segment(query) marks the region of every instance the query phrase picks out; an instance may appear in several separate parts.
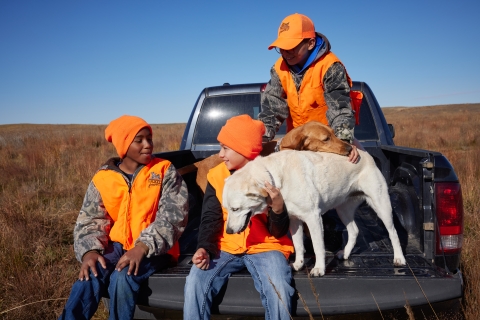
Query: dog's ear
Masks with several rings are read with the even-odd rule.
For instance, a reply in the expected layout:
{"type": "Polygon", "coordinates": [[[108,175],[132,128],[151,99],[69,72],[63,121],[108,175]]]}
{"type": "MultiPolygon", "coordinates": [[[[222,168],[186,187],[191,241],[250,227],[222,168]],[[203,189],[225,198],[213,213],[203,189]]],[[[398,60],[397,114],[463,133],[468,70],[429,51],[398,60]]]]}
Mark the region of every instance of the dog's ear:
{"type": "Polygon", "coordinates": [[[265,187],[261,187],[260,190],[260,195],[265,198],[268,196],[268,193],[265,189],[265,187]]]}
{"type": "Polygon", "coordinates": [[[264,188],[264,186],[258,182],[255,182],[248,187],[247,194],[246,192],[247,197],[258,198],[259,196],[264,198],[268,196],[268,194],[264,188]]]}
{"type": "Polygon", "coordinates": [[[303,131],[302,127],[297,127],[292,130],[285,135],[282,139],[280,143],[280,150],[301,150],[304,141],[306,137],[303,135],[303,131]]]}

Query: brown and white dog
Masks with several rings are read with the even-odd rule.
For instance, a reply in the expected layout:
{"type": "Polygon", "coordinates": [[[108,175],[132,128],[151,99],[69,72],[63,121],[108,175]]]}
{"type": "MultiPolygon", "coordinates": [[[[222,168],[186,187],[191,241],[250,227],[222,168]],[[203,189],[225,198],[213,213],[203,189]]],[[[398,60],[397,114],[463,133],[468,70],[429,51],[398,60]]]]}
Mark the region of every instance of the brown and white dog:
{"type": "Polygon", "coordinates": [[[284,136],[280,142],[279,150],[303,150],[327,152],[347,156],[352,149],[352,146],[348,143],[341,140],[335,136],[334,132],[331,128],[316,121],[311,121],[301,126],[294,128],[284,136]]]}

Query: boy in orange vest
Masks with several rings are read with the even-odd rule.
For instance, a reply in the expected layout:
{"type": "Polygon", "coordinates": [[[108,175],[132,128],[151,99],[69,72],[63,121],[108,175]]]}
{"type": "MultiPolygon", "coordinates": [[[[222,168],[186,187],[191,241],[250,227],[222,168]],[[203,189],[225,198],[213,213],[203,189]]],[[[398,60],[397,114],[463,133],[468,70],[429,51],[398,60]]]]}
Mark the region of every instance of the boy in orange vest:
{"type": "Polygon", "coordinates": [[[208,183],[203,200],[202,215],[199,231],[197,250],[192,259],[193,265],[187,278],[185,288],[184,319],[209,319],[211,314],[211,306],[214,297],[227,282],[231,274],[239,271],[246,267],[251,274],[265,310],[265,319],[290,319],[291,299],[295,291],[291,284],[292,279],[291,268],[288,263],[289,256],[293,251],[292,240],[286,235],[289,225],[288,215],[280,191],[267,182],[265,187],[269,195],[268,201],[270,208],[267,212],[253,216],[246,230],[239,234],[227,234],[225,228],[228,211],[222,206],[222,196],[225,179],[234,172],[259,155],[262,149],[262,137],[266,130],[262,122],[253,119],[247,114],[230,118],[222,128],[217,137],[221,147],[219,155],[223,162],[209,171],[207,177],[208,183]]]}
{"type": "Polygon", "coordinates": [[[186,184],[170,162],[156,157],[152,153],[153,147],[152,130],[149,124],[139,117],[124,115],[110,122],[105,131],[105,139],[114,145],[119,157],[110,159],[97,171],[89,185],[74,230],[74,249],[76,257],[81,263],[80,271],[60,319],[90,319],[95,313],[102,295],[108,290],[110,301],[109,319],[133,319],[137,295],[141,283],[158,269],[167,265],[171,257],[166,254],[177,242],[187,223],[188,207],[188,194],[186,184]]]}
{"type": "MultiPolygon", "coordinates": [[[[313,120],[321,122],[334,130],[337,137],[350,143],[354,143],[354,133],[355,119],[351,106],[350,90],[352,82],[343,64],[330,50],[331,46],[327,38],[323,34],[316,32],[312,20],[304,15],[296,13],[284,18],[278,30],[278,37],[267,49],[275,48],[281,55],[270,71],[271,78],[262,94],[261,102],[262,110],[258,117],[266,126],[265,140],[269,141],[273,139],[277,130],[283,122],[287,120],[287,131],[313,120]]],[[[355,164],[358,159],[358,152],[356,146],[352,145],[352,149],[348,159],[355,164]]]]}

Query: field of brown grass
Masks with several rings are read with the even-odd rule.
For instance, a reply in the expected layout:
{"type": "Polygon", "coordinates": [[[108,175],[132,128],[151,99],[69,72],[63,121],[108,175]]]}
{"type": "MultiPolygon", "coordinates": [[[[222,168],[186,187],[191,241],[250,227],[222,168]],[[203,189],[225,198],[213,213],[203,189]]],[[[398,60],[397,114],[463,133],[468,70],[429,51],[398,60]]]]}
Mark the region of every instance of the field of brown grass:
{"type": "Polygon", "coordinates": [[[478,303],[480,299],[480,253],[480,161],[480,104],[464,104],[462,105],[449,105],[407,108],[384,108],[383,110],[388,123],[393,123],[396,133],[395,144],[410,147],[438,151],[445,155],[452,164],[459,178],[462,187],[464,206],[464,238],[461,269],[463,273],[465,286],[464,305],[465,319],[480,319],[480,307],[478,303]]]}
{"type": "MultiPolygon", "coordinates": [[[[109,158],[116,155],[113,146],[104,140],[104,125],[0,125],[0,210],[0,319],[54,319],[61,311],[77,274],[79,266],[74,257],[72,235],[73,227],[88,184],[95,171],[109,158]]],[[[168,125],[152,125],[155,139],[155,152],[179,149],[185,124],[170,124],[168,125]]],[[[97,319],[107,319],[100,307],[97,319]]]]}
{"type": "MultiPolygon", "coordinates": [[[[62,309],[71,287],[76,278],[79,266],[73,255],[72,230],[87,186],[96,169],[110,157],[115,155],[114,148],[103,139],[104,125],[0,125],[0,319],[55,319],[62,309]]],[[[476,303],[480,300],[480,277],[476,271],[480,269],[480,209],[480,185],[479,145],[480,139],[480,104],[407,108],[384,108],[388,123],[394,124],[396,131],[395,144],[400,145],[435,150],[443,153],[452,162],[462,184],[465,210],[465,238],[461,266],[465,279],[464,315],[466,319],[480,319],[480,310],[476,303]]],[[[166,125],[153,125],[156,152],[178,149],[185,124],[170,124],[166,125]]],[[[106,319],[106,312],[100,307],[95,319],[106,319]]]]}

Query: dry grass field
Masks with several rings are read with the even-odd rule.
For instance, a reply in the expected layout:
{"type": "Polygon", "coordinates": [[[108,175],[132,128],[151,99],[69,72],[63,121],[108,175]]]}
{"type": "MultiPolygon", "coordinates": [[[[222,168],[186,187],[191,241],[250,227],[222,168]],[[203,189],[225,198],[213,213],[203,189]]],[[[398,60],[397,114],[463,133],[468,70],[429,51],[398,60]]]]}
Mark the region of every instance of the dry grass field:
{"type": "MultiPolygon", "coordinates": [[[[108,158],[115,155],[114,148],[103,139],[104,125],[0,125],[0,319],[55,319],[61,311],[78,272],[78,263],[73,256],[72,230],[87,186],[96,169],[108,158]]],[[[478,162],[480,155],[480,104],[464,105],[384,109],[388,122],[394,124],[396,131],[395,143],[399,145],[440,151],[452,162],[462,184],[465,210],[465,237],[461,268],[465,278],[464,314],[466,319],[480,319],[480,309],[477,304],[480,299],[480,275],[475,271],[480,270],[480,199],[480,166],[478,162]]],[[[178,149],[185,124],[153,125],[156,152],[178,149]]],[[[100,307],[95,319],[106,319],[106,312],[100,307]]]]}

